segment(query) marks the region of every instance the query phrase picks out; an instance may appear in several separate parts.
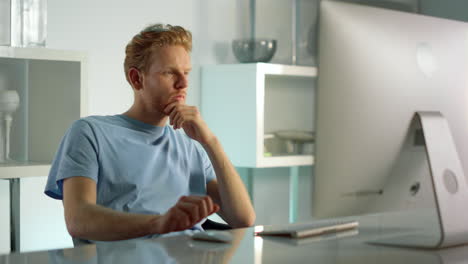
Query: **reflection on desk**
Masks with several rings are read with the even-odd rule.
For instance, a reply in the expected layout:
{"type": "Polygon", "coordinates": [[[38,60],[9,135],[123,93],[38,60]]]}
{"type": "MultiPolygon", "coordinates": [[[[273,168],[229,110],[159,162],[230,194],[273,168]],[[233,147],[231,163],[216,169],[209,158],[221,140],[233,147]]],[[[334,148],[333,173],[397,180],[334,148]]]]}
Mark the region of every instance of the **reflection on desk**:
{"type": "Polygon", "coordinates": [[[468,246],[464,246],[441,250],[424,250],[384,246],[369,244],[368,241],[373,240],[382,234],[374,229],[362,227],[358,234],[352,234],[342,237],[329,237],[321,239],[299,241],[286,238],[280,241],[278,237],[254,237],[254,228],[231,230],[234,239],[232,244],[225,244],[195,241],[186,235],[144,240],[133,240],[117,242],[100,242],[94,245],[90,245],[69,249],[45,251],[26,253],[16,253],[8,255],[0,256],[0,264],[56,264],[60,263],[71,264],[135,263],[253,263],[257,264],[266,263],[270,264],[315,263],[369,263],[390,264],[399,263],[432,264],[455,264],[468,262],[468,246]]]}
{"type": "Polygon", "coordinates": [[[233,231],[233,242],[230,244],[225,244],[192,240],[189,236],[184,235],[153,239],[137,239],[124,241],[110,242],[97,242],[96,244],[80,246],[75,248],[25,253],[15,253],[8,255],[0,256],[0,264],[59,264],[63,263],[68,264],[101,264],[106,263],[119,264],[136,263],[134,264],[154,263],[229,263],[232,256],[236,250],[244,236],[245,229],[233,231]]]}

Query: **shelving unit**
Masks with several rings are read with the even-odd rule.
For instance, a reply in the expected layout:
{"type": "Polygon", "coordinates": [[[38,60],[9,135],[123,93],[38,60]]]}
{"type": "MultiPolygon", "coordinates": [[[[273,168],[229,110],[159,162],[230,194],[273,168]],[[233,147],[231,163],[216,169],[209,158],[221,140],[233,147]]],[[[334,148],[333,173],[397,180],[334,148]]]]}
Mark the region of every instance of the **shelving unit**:
{"type": "Polygon", "coordinates": [[[50,167],[51,162],[61,139],[72,122],[87,114],[86,63],[85,53],[74,51],[55,50],[44,48],[30,48],[0,47],[0,89],[16,90],[20,97],[20,108],[14,113],[11,134],[11,157],[13,161],[0,163],[0,178],[7,178],[41,176],[46,176],[50,167]]]}
{"type": "MultiPolygon", "coordinates": [[[[87,66],[85,53],[73,51],[54,50],[43,48],[26,48],[0,47],[0,89],[17,91],[20,98],[20,107],[13,115],[10,144],[10,161],[0,163],[0,179],[9,180],[10,216],[10,248],[11,252],[23,250],[37,250],[56,247],[65,247],[69,241],[63,218],[63,209],[58,201],[45,197],[43,190],[52,161],[63,136],[74,120],[87,115],[87,93],[86,80],[87,66]],[[54,236],[46,243],[36,237],[54,236]],[[37,218],[37,208],[41,210],[41,217],[37,218]]],[[[0,114],[0,122],[5,122],[0,114]]],[[[3,154],[3,142],[0,146],[3,154]]]]}
{"type": "Polygon", "coordinates": [[[228,155],[235,166],[252,168],[278,167],[311,165],[315,162],[312,153],[302,154],[280,154],[266,155],[264,150],[266,134],[281,130],[291,130],[314,131],[314,104],[315,90],[313,84],[317,75],[317,69],[313,67],[296,66],[261,63],[247,64],[215,65],[202,67],[202,83],[201,108],[202,114],[209,126],[220,139],[228,155]]]}

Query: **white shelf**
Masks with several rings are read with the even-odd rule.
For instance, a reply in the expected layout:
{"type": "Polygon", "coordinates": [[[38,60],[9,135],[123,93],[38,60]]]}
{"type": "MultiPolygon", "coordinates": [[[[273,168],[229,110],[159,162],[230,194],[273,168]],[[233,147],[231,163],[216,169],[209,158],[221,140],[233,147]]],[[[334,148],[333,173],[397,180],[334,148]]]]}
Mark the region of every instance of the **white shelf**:
{"type": "Polygon", "coordinates": [[[202,114],[209,126],[220,139],[228,155],[235,166],[252,168],[298,166],[313,165],[314,159],[312,155],[299,155],[275,156],[269,157],[264,154],[264,138],[266,133],[282,130],[305,130],[309,131],[314,129],[314,82],[317,75],[317,68],[311,67],[262,63],[252,63],[250,64],[238,64],[206,66],[202,68],[202,84],[201,107],[202,114]]]}
{"type": "MultiPolygon", "coordinates": [[[[287,76],[308,77],[317,77],[317,68],[315,67],[300,66],[292,65],[269,64],[265,63],[258,63],[256,64],[251,64],[256,67],[260,74],[278,75],[283,76],[287,76]]],[[[229,65],[226,66],[229,67],[229,65]]]]}
{"type": "Polygon", "coordinates": [[[26,59],[39,60],[44,60],[67,61],[76,61],[81,62],[85,61],[86,57],[85,53],[76,51],[59,50],[44,48],[22,48],[16,47],[0,46],[0,57],[3,58],[26,59]]]}
{"type": "Polygon", "coordinates": [[[269,157],[265,157],[261,159],[258,165],[258,167],[278,167],[279,165],[283,167],[286,166],[302,166],[313,165],[314,163],[314,156],[312,155],[297,155],[293,156],[285,156],[269,157]]]}
{"type": "Polygon", "coordinates": [[[20,97],[20,107],[13,115],[13,120],[11,132],[10,149],[11,158],[19,162],[14,164],[0,164],[0,178],[12,178],[38,176],[47,176],[50,165],[61,139],[73,121],[87,115],[87,61],[85,53],[81,52],[43,48],[24,48],[0,46],[0,89],[16,90],[20,97]]]}
{"type": "Polygon", "coordinates": [[[49,172],[51,166],[49,164],[34,162],[26,162],[22,163],[0,163],[0,179],[10,179],[28,177],[36,177],[47,176],[49,172]]]}

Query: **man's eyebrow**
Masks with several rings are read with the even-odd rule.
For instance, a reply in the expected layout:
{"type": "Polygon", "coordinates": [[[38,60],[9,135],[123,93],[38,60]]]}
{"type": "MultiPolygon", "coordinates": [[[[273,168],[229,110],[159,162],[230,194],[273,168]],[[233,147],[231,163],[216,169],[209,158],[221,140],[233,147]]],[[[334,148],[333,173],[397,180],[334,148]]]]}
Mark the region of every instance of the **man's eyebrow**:
{"type": "MultiPolygon", "coordinates": [[[[174,66],[169,66],[165,68],[166,70],[177,71],[179,70],[179,68],[174,66]]],[[[188,67],[190,68],[183,69],[183,71],[191,71],[192,69],[192,67],[188,67]]]]}

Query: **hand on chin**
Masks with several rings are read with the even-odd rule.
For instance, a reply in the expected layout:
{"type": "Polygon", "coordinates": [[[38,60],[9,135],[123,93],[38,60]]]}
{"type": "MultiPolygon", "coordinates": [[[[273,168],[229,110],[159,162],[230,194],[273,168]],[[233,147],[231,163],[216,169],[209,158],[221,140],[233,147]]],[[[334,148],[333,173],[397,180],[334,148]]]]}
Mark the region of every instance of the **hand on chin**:
{"type": "Polygon", "coordinates": [[[169,116],[170,120],[170,124],[174,129],[178,129],[183,128],[186,134],[191,138],[198,141],[202,144],[208,143],[214,136],[202,118],[198,108],[194,106],[190,106],[180,102],[181,101],[177,101],[169,104],[164,108],[164,113],[169,116]]]}

